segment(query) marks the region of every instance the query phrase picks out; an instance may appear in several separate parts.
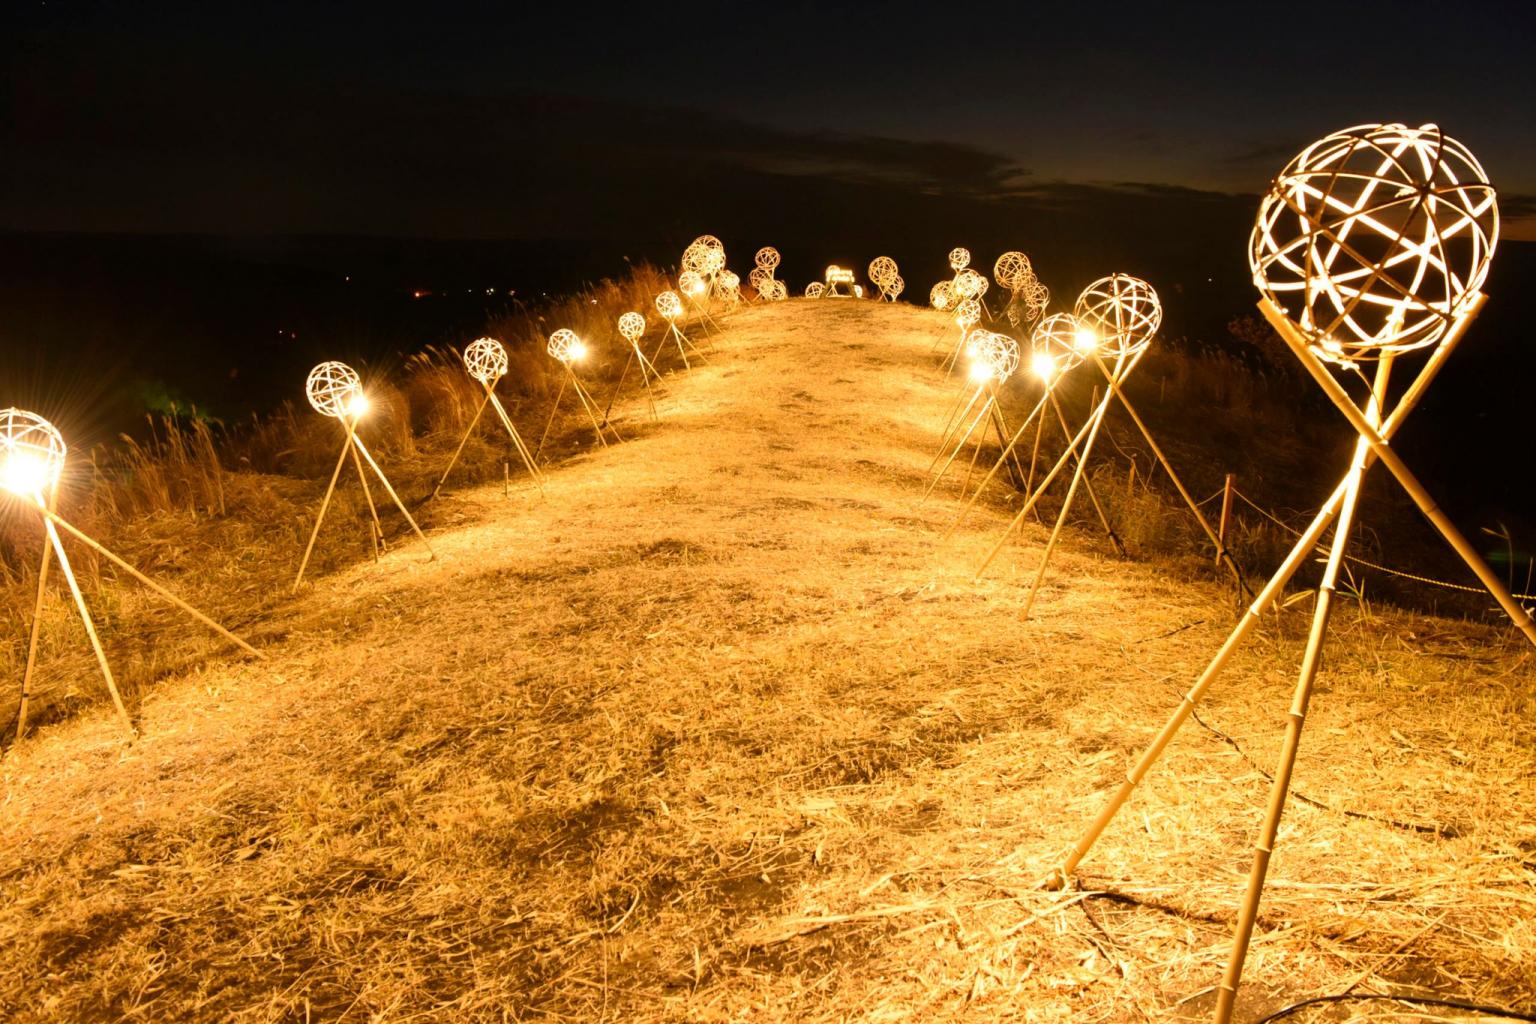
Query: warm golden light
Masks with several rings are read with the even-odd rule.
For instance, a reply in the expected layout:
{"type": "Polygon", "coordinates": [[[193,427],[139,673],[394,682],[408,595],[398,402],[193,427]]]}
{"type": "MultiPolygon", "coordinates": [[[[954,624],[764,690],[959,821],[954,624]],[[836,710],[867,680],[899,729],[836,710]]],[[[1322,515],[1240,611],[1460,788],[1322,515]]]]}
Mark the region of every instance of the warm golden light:
{"type": "Polygon", "coordinates": [[[684,271],[678,275],[678,286],[680,290],[693,296],[699,296],[707,290],[707,286],[700,274],[692,271],[684,271]]]}
{"type": "Polygon", "coordinates": [[[1073,333],[1073,345],[1079,351],[1085,353],[1094,351],[1098,345],[1098,337],[1094,331],[1085,327],[1080,327],[1073,333]]]}
{"type": "Polygon", "coordinates": [[[971,260],[971,255],[968,249],[961,247],[955,247],[950,251],[948,258],[951,269],[957,273],[968,267],[971,260]]]}
{"type": "Polygon", "coordinates": [[[831,265],[826,268],[825,278],[827,285],[853,285],[855,281],[855,276],[852,270],[835,265],[831,265]]]}
{"type": "Polygon", "coordinates": [[[964,298],[978,298],[986,293],[988,286],[988,280],[974,270],[964,269],[957,274],[953,282],[954,292],[964,298]]]}
{"type": "Polygon", "coordinates": [[[1079,295],[1074,312],[1080,326],[1094,333],[1099,351],[1112,359],[1134,355],[1147,346],[1161,323],[1162,309],[1155,290],[1145,281],[1125,274],[1116,273],[1093,282],[1079,295]]]}
{"type": "Polygon", "coordinates": [[[1093,332],[1081,326],[1075,317],[1066,313],[1057,313],[1042,320],[1030,335],[1031,364],[1037,375],[1048,381],[1067,373],[1083,362],[1096,346],[1097,339],[1093,332]],[[1041,366],[1049,366],[1050,372],[1047,376],[1040,373],[1041,366]]]}
{"type": "Polygon", "coordinates": [[[964,330],[968,330],[981,319],[981,305],[975,298],[966,298],[956,306],[955,322],[964,330]]]}
{"type": "Polygon", "coordinates": [[[492,384],[506,374],[508,369],[508,358],[505,348],[498,340],[486,336],[473,341],[464,351],[463,360],[467,370],[471,377],[484,384],[492,384]]]}
{"type": "Polygon", "coordinates": [[[14,408],[0,410],[0,487],[17,495],[34,499],[58,479],[62,471],[67,450],[61,434],[47,421],[33,413],[14,408]]]}
{"type": "Polygon", "coordinates": [[[808,283],[805,289],[804,294],[806,298],[818,298],[822,297],[825,290],[825,286],[822,282],[816,281],[808,283]]]}
{"type": "Polygon", "coordinates": [[[781,256],[778,250],[772,246],[765,246],[756,252],[754,260],[756,266],[771,273],[781,263],[781,256]]]}
{"type": "Polygon", "coordinates": [[[643,315],[637,312],[626,312],[618,318],[618,328],[620,335],[632,343],[636,342],[645,332],[645,321],[643,315]]]}
{"type": "Polygon", "coordinates": [[[930,291],[930,303],[935,310],[946,311],[954,304],[956,298],[950,281],[944,280],[934,285],[930,291]]]}
{"type": "Polygon", "coordinates": [[[982,330],[973,330],[967,338],[966,351],[973,361],[970,368],[970,375],[974,380],[1000,382],[1005,380],[1017,370],[1020,360],[1019,345],[1013,338],[999,333],[982,330]]]}
{"type": "Polygon", "coordinates": [[[314,367],[306,379],[306,392],[309,402],[315,410],[325,415],[337,418],[359,415],[367,409],[366,399],[362,395],[362,387],[360,377],[352,368],[339,361],[326,361],[314,367]]]}
{"type": "Polygon", "coordinates": [[[683,314],[683,309],[681,301],[676,293],[669,290],[661,293],[656,297],[655,304],[658,313],[667,320],[675,320],[683,314]]]}
{"type": "Polygon", "coordinates": [[[587,353],[586,345],[573,330],[562,328],[551,334],[547,344],[547,351],[550,356],[566,365],[583,360],[587,353]]]}
{"type": "Polygon", "coordinates": [[[1032,354],[1030,361],[1031,370],[1035,376],[1046,382],[1050,382],[1057,375],[1057,364],[1055,359],[1047,353],[1038,351],[1032,354]]]}
{"type": "Polygon", "coordinates": [[[1026,281],[1033,278],[1032,266],[1027,255],[1018,251],[1009,251],[1000,255],[994,265],[994,278],[999,287],[1012,291],[1020,289],[1026,281]]]}
{"type": "Polygon", "coordinates": [[[1367,124],[1338,131],[1308,146],[1275,178],[1263,200],[1249,245],[1249,263],[1257,289],[1301,329],[1317,353],[1338,362],[1400,352],[1437,344],[1483,286],[1499,233],[1496,193],[1473,154],[1434,125],[1367,124]]]}

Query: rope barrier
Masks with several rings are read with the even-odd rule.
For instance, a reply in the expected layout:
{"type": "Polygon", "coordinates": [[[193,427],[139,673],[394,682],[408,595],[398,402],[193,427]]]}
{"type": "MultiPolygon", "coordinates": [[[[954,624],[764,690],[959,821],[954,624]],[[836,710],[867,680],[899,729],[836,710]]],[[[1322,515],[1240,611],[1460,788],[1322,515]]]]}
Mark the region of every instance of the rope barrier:
{"type": "MultiPolygon", "coordinates": [[[[1485,588],[1454,583],[1397,569],[1346,553],[1345,558],[1350,562],[1394,576],[1419,583],[1467,593],[1486,594],[1485,588]]],[[[1234,486],[1233,493],[1248,506],[1294,536],[1301,536],[1301,532],[1291,526],[1254,502],[1234,486]]],[[[1536,594],[1516,593],[1511,595],[1520,600],[1536,600],[1536,594]]]]}

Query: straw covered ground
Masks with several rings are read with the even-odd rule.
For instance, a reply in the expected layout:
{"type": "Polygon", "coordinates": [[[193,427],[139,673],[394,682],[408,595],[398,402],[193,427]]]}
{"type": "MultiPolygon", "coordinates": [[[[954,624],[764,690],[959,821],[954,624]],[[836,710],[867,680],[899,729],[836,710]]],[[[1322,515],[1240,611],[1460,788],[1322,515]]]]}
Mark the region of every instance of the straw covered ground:
{"type": "MultiPolygon", "coordinates": [[[[1204,556],[1119,558],[1086,519],[1069,531],[1030,622],[1018,615],[1047,531],[1033,522],[978,583],[973,572],[1011,514],[1002,488],[946,543],[956,485],[918,501],[954,391],[934,369],[938,314],[870,303],[797,301],[736,314],[705,364],[667,379],[656,426],[633,400],[617,424],[627,443],[588,451],[550,473],[547,493],[492,487],[452,495],[435,514],[435,562],[407,541],[384,559],[333,572],[247,630],[270,657],[179,666],[137,708],[143,738],[127,743],[105,706],[38,731],[5,758],[0,820],[0,1017],[12,1021],[885,1021],[890,1020],[1173,1021],[1208,1015],[1290,697],[1309,601],[1272,615],[1064,892],[1036,888],[1231,628],[1235,597],[1204,556]]],[[[1241,995],[1243,1021],[1311,996],[1351,992],[1435,993],[1536,1011],[1536,660],[1512,631],[1341,602],[1241,995]]],[[[1387,1019],[1391,1004],[1354,1003],[1302,1013],[1298,1020],[1387,1019]]]]}

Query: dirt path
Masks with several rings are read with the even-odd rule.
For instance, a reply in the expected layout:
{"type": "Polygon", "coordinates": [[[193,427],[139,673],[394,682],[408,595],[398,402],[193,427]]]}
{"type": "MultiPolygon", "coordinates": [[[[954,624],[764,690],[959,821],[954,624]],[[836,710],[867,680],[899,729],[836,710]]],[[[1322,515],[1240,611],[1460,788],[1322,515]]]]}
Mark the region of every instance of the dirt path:
{"type": "MultiPolygon", "coordinates": [[[[0,822],[0,1016],[15,1020],[615,1020],[1173,1019],[1202,1012],[1218,968],[1266,783],[1230,743],[1194,726],[1086,865],[1090,880],[1122,898],[1038,893],[1030,885],[1065,847],[1224,635],[1233,603],[1222,586],[1161,564],[1119,560],[1090,532],[1070,533],[1030,624],[1016,614],[1044,532],[1034,526],[979,584],[971,576],[1006,515],[987,507],[948,545],[938,539],[954,513],[953,491],[917,502],[952,392],[932,368],[935,315],[869,303],[797,302],[738,314],[704,366],[670,381],[654,428],[634,405],[618,428],[630,439],[552,472],[546,497],[487,489],[453,497],[460,523],[434,534],[435,562],[414,545],[325,579],[264,636],[269,662],[214,664],[163,684],[142,708],[143,739],[125,745],[104,713],[44,730],[5,761],[0,822]]],[[[1315,708],[1297,786],[1325,805],[1457,830],[1454,839],[1417,833],[1298,803],[1289,817],[1245,992],[1247,1012],[1364,981],[1427,984],[1535,1006],[1531,660],[1500,633],[1364,610],[1339,615],[1340,650],[1315,708]]],[[[1267,764],[1282,725],[1301,624],[1293,614],[1241,656],[1206,719],[1267,764]]]]}

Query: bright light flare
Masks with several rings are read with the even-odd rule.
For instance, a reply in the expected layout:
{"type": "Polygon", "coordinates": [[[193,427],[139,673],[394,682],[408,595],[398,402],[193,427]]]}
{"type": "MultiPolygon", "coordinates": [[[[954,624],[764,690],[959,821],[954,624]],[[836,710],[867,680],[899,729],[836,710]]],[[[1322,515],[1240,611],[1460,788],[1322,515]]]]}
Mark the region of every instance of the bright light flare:
{"type": "Polygon", "coordinates": [[[1057,364],[1055,358],[1045,352],[1036,352],[1031,357],[1030,364],[1031,372],[1042,381],[1049,382],[1057,375],[1057,364]]]}
{"type": "Polygon", "coordinates": [[[66,449],[62,436],[53,425],[36,414],[10,407],[0,412],[0,486],[16,495],[34,498],[57,480],[63,469],[66,449]]]}
{"type": "Polygon", "coordinates": [[[359,415],[367,410],[367,400],[362,394],[362,385],[359,375],[347,364],[337,361],[328,361],[314,366],[306,380],[306,395],[313,408],[321,414],[335,418],[342,418],[359,415]]]}
{"type": "Polygon", "coordinates": [[[587,354],[587,346],[575,332],[562,327],[551,334],[547,344],[547,354],[564,364],[581,361],[587,354]]]}
{"type": "Polygon", "coordinates": [[[0,486],[18,496],[30,497],[39,494],[51,481],[46,461],[31,452],[11,452],[0,466],[0,486]]]}
{"type": "Polygon", "coordinates": [[[509,367],[508,357],[504,347],[496,338],[482,337],[470,343],[464,350],[463,359],[469,374],[475,379],[483,383],[491,383],[505,375],[509,367]]]}
{"type": "Polygon", "coordinates": [[[366,414],[371,408],[371,403],[368,397],[365,393],[360,392],[351,398],[347,405],[347,409],[350,416],[354,418],[359,418],[366,414]]]}
{"type": "Polygon", "coordinates": [[[1080,327],[1073,333],[1073,347],[1085,354],[1093,352],[1098,346],[1099,340],[1095,331],[1087,327],[1080,327]]]}

